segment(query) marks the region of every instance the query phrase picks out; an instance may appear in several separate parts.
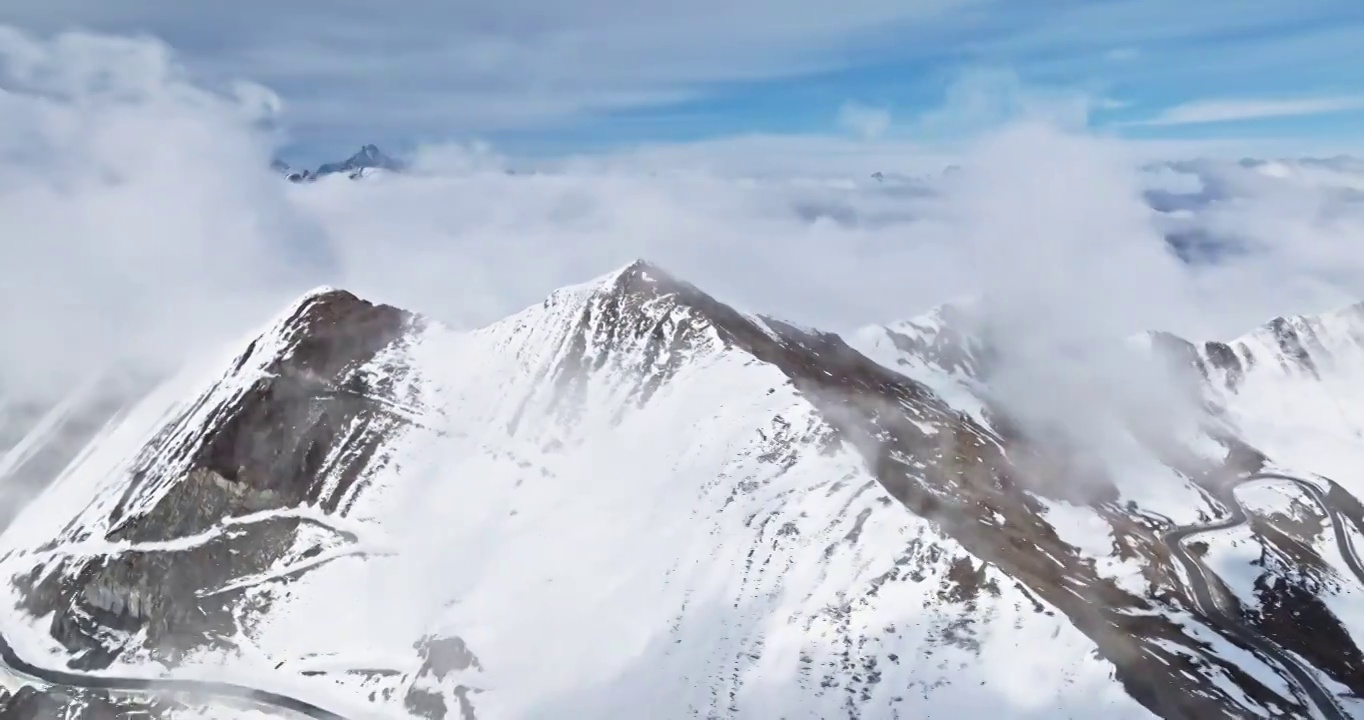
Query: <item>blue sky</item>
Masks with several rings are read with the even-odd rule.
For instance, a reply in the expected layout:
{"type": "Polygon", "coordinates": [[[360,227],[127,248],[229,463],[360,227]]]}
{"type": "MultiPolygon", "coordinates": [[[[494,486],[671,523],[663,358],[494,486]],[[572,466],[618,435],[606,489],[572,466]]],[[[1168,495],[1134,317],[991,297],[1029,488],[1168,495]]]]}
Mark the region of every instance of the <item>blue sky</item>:
{"type": "Polygon", "coordinates": [[[481,5],[430,0],[297,0],[287,3],[248,0],[210,5],[179,0],[0,0],[0,22],[43,34],[74,28],[152,35],[168,42],[191,72],[213,84],[246,77],[279,93],[292,157],[308,162],[344,155],[365,141],[400,149],[421,143],[482,138],[512,152],[551,154],[752,134],[837,135],[940,144],[1024,112],[1062,110],[1072,121],[1135,138],[1205,142],[1231,140],[1319,152],[1364,146],[1364,2],[1357,0],[799,0],[492,0],[481,5]]]}

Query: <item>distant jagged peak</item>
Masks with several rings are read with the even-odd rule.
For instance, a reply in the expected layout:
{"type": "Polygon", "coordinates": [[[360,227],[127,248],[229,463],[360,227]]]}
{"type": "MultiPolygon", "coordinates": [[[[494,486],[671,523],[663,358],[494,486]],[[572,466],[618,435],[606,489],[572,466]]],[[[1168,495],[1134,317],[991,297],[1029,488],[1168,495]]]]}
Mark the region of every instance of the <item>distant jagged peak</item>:
{"type": "Polygon", "coordinates": [[[1239,390],[1248,374],[1256,368],[1269,368],[1278,375],[1320,378],[1324,369],[1350,366],[1364,359],[1364,301],[1321,313],[1278,316],[1235,339],[1195,341],[1164,331],[1150,331],[1142,334],[1154,351],[1165,355],[1177,364],[1190,366],[1215,387],[1234,392],[1239,390]]]}
{"type": "Polygon", "coordinates": [[[281,160],[275,159],[271,164],[272,170],[283,175],[289,180],[295,182],[309,182],[328,175],[344,174],[354,179],[379,171],[397,172],[407,169],[407,163],[386,154],[376,144],[365,144],[345,160],[323,163],[314,170],[294,168],[281,160]]]}
{"type": "Polygon", "coordinates": [[[857,344],[875,354],[883,363],[904,369],[920,365],[953,375],[969,378],[979,377],[982,372],[988,346],[981,299],[975,296],[965,295],[933,307],[911,318],[863,328],[856,333],[857,344]]]}
{"type": "Polygon", "coordinates": [[[982,298],[974,295],[962,295],[936,305],[925,311],[906,320],[887,323],[887,327],[914,327],[926,332],[941,332],[947,330],[953,330],[960,333],[974,331],[982,320],[983,310],[982,298]]]}
{"type": "Polygon", "coordinates": [[[404,169],[404,164],[382,152],[376,145],[366,144],[344,161],[327,163],[320,165],[313,175],[322,176],[338,173],[353,173],[367,169],[379,169],[393,171],[404,169]]]}

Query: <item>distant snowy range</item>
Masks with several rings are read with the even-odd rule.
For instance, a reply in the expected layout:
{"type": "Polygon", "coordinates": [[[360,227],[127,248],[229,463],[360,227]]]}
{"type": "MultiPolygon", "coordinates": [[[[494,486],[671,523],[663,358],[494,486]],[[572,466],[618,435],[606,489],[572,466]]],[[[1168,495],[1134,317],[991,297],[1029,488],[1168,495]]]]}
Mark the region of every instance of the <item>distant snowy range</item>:
{"type": "MultiPolygon", "coordinates": [[[[214,184],[216,197],[282,192],[272,212],[215,214],[228,224],[302,213],[331,250],[336,283],[292,295],[219,352],[145,352],[128,361],[56,351],[80,340],[10,346],[60,363],[71,380],[47,387],[0,379],[0,718],[750,719],[759,720],[1364,718],[1364,284],[1364,163],[1351,159],[1146,162],[1112,174],[1107,160],[980,171],[970,162],[938,172],[742,177],[644,172],[633,166],[467,164],[457,173],[390,157],[371,144],[347,160],[304,171],[277,162],[269,190],[214,184]],[[518,282],[533,294],[497,295],[500,282],[518,282]]],[[[177,249],[139,259],[137,267],[174,275],[177,249]]],[[[189,338],[194,319],[168,313],[165,338],[189,338]]]]}
{"type": "MultiPolygon", "coordinates": [[[[1237,253],[1254,240],[1239,236],[1226,215],[1246,205],[1263,201],[1265,195],[1310,202],[1319,213],[1364,212],[1364,161],[1350,156],[1265,160],[1249,158],[1239,160],[1209,159],[1149,162],[1140,167],[1142,194],[1172,248],[1183,261],[1194,264],[1209,263],[1225,253],[1237,253]]],[[[848,225],[891,223],[906,218],[914,198],[932,197],[962,169],[950,164],[940,172],[915,174],[875,171],[865,176],[817,176],[775,179],[806,189],[791,202],[795,214],[807,221],[821,220],[848,225]]],[[[344,160],[325,162],[315,168],[299,168],[277,159],[270,167],[292,182],[310,182],[332,176],[360,179],[388,173],[422,172],[421,166],[388,154],[369,143],[344,160]]],[[[509,166],[500,169],[507,174],[553,174],[560,168],[548,163],[542,171],[529,163],[518,171],[509,166]]]]}

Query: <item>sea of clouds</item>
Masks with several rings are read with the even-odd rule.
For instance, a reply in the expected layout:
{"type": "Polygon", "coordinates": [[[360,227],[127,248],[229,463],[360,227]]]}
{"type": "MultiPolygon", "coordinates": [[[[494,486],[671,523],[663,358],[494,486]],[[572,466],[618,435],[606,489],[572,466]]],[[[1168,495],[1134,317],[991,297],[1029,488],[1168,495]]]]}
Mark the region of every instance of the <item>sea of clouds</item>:
{"type": "Polygon", "coordinates": [[[949,297],[988,294],[1001,321],[1026,336],[1068,346],[1160,327],[1199,337],[1236,335],[1278,314],[1319,311],[1364,298],[1364,166],[1345,158],[1251,163],[1178,157],[1155,163],[1141,147],[1032,111],[990,126],[963,148],[912,157],[877,140],[752,138],[636,148],[530,164],[476,143],[424,148],[409,173],[292,185],[268,168],[282,138],[269,129],[281,102],[268,89],[244,82],[226,88],[199,85],[157,41],[68,33],[45,39],[0,29],[0,216],[4,227],[0,320],[7,332],[4,374],[12,385],[60,384],[118,358],[162,364],[257,325],[298,294],[323,283],[423,312],[457,327],[475,327],[537,302],[556,287],[586,281],[642,256],[737,306],[835,330],[912,316],[949,297]],[[826,159],[848,154],[885,159],[883,182],[826,159]]]}

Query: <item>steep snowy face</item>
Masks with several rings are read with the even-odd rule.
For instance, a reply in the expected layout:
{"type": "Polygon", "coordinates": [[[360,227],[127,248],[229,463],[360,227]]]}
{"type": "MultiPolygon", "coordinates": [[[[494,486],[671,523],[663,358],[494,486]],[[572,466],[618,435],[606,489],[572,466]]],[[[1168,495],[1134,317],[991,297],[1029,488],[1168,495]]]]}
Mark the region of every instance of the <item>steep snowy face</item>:
{"type": "Polygon", "coordinates": [[[1001,712],[1021,718],[1301,716],[1345,703],[1351,677],[1308,650],[1282,650],[1208,599],[1222,588],[1183,547],[1225,504],[1229,478],[1263,458],[1234,443],[1210,440],[1176,462],[1139,446],[1131,477],[1091,477],[1084,493],[1062,492],[1078,468],[991,425],[980,397],[977,346],[921,322],[884,335],[879,364],[837,337],[738,312],[648,264],[636,263],[478,331],[458,332],[336,290],[311,293],[205,381],[190,375],[173,380],[102,432],[3,536],[16,607],[0,624],[10,643],[47,654],[30,662],[126,676],[193,675],[289,690],[321,705],[432,718],[617,717],[971,717],[1001,712]]]}
{"type": "MultiPolygon", "coordinates": [[[[1210,413],[1192,434],[1157,432],[1131,427],[1132,449],[1121,459],[1126,468],[1112,481],[1112,497],[1086,508],[1044,499],[1053,489],[1031,487],[1049,505],[1047,517],[1059,531],[1088,549],[1102,569],[1117,557],[1133,558],[1132,528],[1149,523],[1166,542],[1156,545],[1137,543],[1135,555],[1149,579],[1152,568],[1167,567],[1160,556],[1181,546],[1199,555],[1201,568],[1182,564],[1168,588],[1154,582],[1147,591],[1157,596],[1173,592],[1225,633],[1241,627],[1272,641],[1280,650],[1233,639],[1261,656],[1285,650],[1307,659],[1321,683],[1293,681],[1299,688],[1316,684],[1337,695],[1358,685],[1364,660],[1355,637],[1364,608],[1364,570],[1353,548],[1364,539],[1364,514],[1356,496],[1363,490],[1351,469],[1364,459],[1353,411],[1359,372],[1364,368],[1359,342],[1364,333],[1360,306],[1317,317],[1281,318],[1233,343],[1209,342],[1199,346],[1167,333],[1149,333],[1134,347],[1154,349],[1186,369],[1177,386],[1202,397],[1210,413]],[[1223,458],[1224,468],[1214,472],[1198,469],[1198,458],[1223,458]],[[1092,544],[1095,535],[1111,537],[1114,553],[1092,544]]],[[[854,339],[873,358],[936,388],[956,406],[1006,437],[1017,438],[1007,407],[1001,407],[991,385],[991,363],[1000,362],[978,317],[949,318],[940,310],[917,320],[864,329],[854,339]],[[956,351],[942,361],[944,346],[956,351]]],[[[1352,707],[1353,699],[1318,699],[1310,704],[1335,717],[1352,707]]],[[[1282,658],[1272,663],[1280,674],[1294,674],[1282,658]]]]}
{"type": "MultiPolygon", "coordinates": [[[[1338,678],[1364,677],[1364,656],[1356,634],[1364,631],[1364,570],[1356,549],[1364,542],[1364,508],[1359,501],[1364,485],[1359,469],[1364,462],[1364,413],[1360,388],[1364,377],[1364,304],[1319,315],[1280,317],[1231,342],[1210,341],[1198,344],[1167,334],[1157,334],[1158,346],[1186,368],[1220,427],[1260,455],[1268,476],[1243,484],[1228,500],[1244,505],[1247,518],[1207,538],[1201,549],[1241,613],[1282,644],[1309,658],[1338,678]]],[[[1344,680],[1345,685],[1356,688],[1358,680],[1344,680]]]]}
{"type": "Polygon", "coordinates": [[[922,315],[909,320],[865,327],[852,335],[851,344],[872,359],[930,387],[956,409],[967,412],[980,422],[988,422],[982,398],[986,394],[986,374],[991,358],[990,348],[984,338],[985,331],[976,303],[968,300],[941,305],[922,315]]]}
{"type": "Polygon", "coordinates": [[[1185,352],[1206,381],[1209,396],[1247,440],[1283,463],[1336,478],[1357,493],[1364,492],[1364,480],[1357,480],[1360,456],[1364,454],[1364,334],[1364,305],[1356,305],[1316,316],[1279,317],[1237,340],[1188,345],[1185,352]]]}

